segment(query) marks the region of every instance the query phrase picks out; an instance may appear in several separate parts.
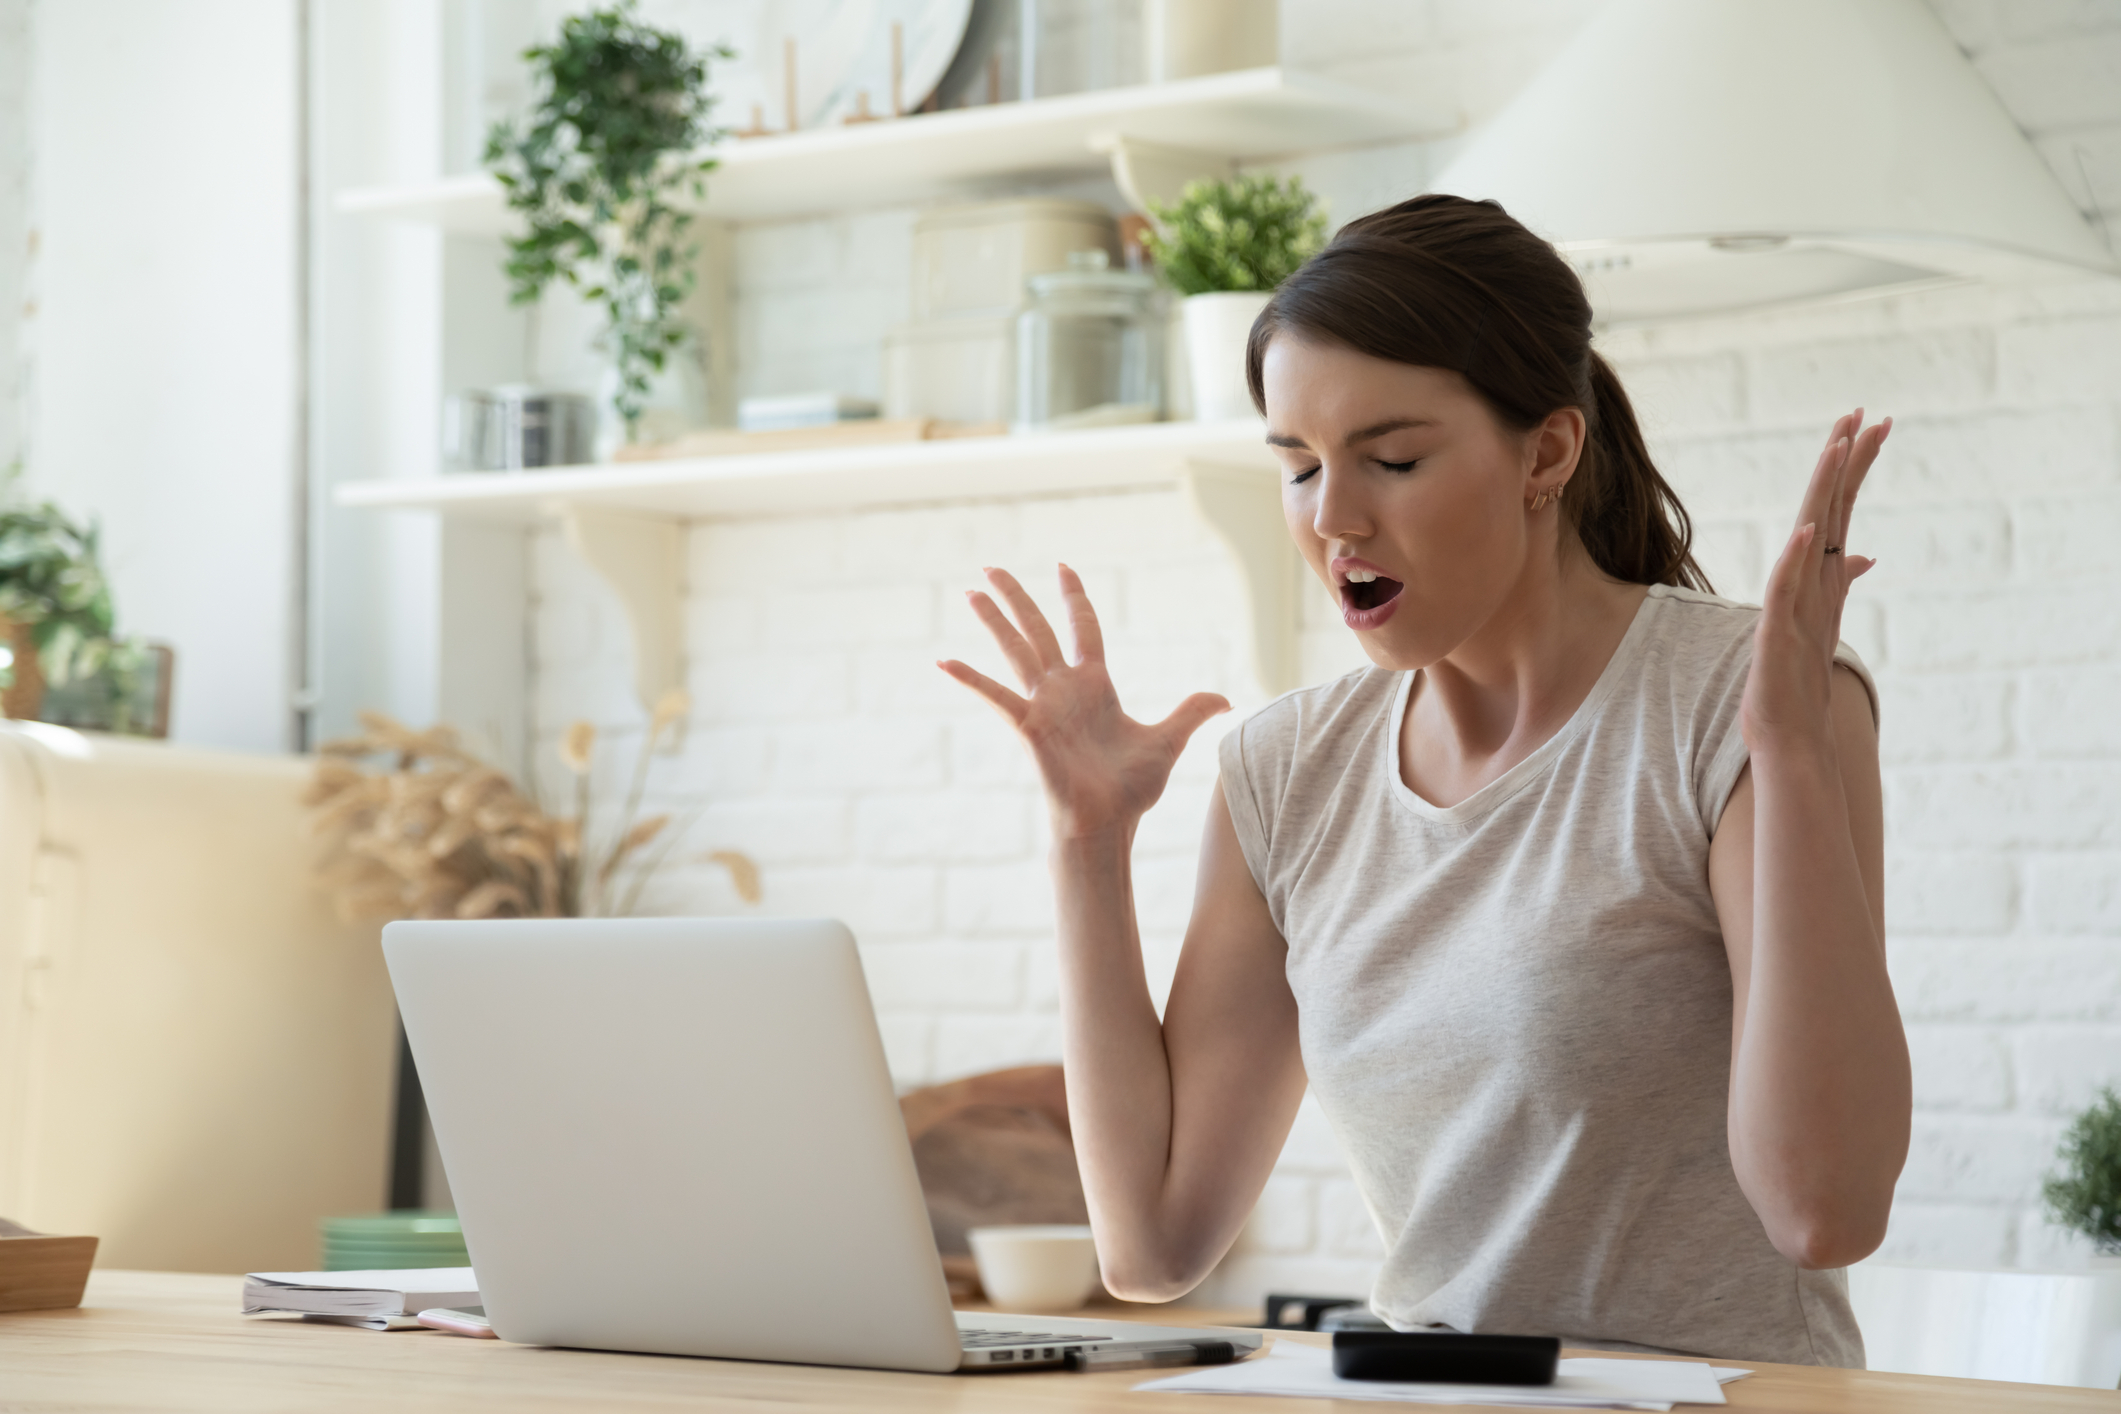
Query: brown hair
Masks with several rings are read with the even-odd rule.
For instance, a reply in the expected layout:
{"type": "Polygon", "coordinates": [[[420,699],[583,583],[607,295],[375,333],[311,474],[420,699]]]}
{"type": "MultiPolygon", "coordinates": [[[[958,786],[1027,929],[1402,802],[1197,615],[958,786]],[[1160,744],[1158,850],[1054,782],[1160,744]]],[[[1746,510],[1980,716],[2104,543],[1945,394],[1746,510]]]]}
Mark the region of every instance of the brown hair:
{"type": "Polygon", "coordinates": [[[1691,522],[1674,492],[1654,466],[1629,400],[1612,368],[1591,347],[1591,311],[1579,278],[1556,251],[1495,203],[1431,193],[1348,223],[1323,250],[1281,285],[1250,331],[1246,374],[1254,403],[1264,412],[1262,361],[1272,337],[1284,330],[1395,362],[1460,372],[1507,426],[1528,431],[1560,407],[1578,407],[1587,419],[1588,441],[1561,507],[1597,568],[1621,582],[1711,589],[1691,552],[1691,522]]]}

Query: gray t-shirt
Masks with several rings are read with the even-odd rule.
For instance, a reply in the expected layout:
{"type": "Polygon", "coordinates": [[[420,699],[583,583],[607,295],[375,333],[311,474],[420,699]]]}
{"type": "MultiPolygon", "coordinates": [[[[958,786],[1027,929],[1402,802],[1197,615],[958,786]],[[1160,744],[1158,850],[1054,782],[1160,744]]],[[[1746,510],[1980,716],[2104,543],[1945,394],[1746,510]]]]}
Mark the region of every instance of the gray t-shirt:
{"type": "MultiPolygon", "coordinates": [[[[1860,1368],[1864,1354],[1841,1271],[1801,1271],[1774,1250],[1732,1171],[1725,1126],[1733,1007],[1728,961],[1707,878],[1711,834],[1748,758],[1738,721],[1758,610],[1689,591],[1654,586],[1588,698],[1551,741],[1457,806],[1434,807],[1403,784],[1396,748],[1414,674],[1367,669],[1271,703],[1223,740],[1220,770],[1238,840],[1284,939],[1309,1083],[1339,1136],[1387,1251],[1372,1304],[1394,1327],[1557,1335],[1570,1344],[1860,1368]]],[[[1839,659],[1856,670],[1877,702],[1867,671],[1845,646],[1839,659]]]]}

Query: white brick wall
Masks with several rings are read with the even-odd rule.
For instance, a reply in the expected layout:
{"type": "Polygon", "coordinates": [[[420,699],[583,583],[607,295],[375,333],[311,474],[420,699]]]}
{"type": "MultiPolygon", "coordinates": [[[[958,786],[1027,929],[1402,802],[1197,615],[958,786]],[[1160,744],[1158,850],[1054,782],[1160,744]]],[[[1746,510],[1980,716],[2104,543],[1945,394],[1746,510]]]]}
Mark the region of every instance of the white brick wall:
{"type": "MultiPolygon", "coordinates": [[[[1641,404],[1659,455],[1698,523],[1703,561],[1724,593],[1756,596],[1829,419],[1855,402],[1900,420],[1861,512],[1856,544],[1882,561],[1857,592],[1846,633],[1877,671],[1884,698],[1890,952],[1917,1066],[1916,1134],[1885,1254],[1901,1258],[2032,1264],[2082,1258],[2039,1217],[2036,1188],[2067,1114],[2121,1067],[2121,288],[2088,284],[2015,291],[1978,290],[1613,334],[1603,342],[1641,404]]],[[[1057,1053],[1050,903],[1042,862],[1044,824],[1032,774],[1001,724],[932,668],[945,655],[1001,670],[959,597],[983,563],[1010,564],[1044,593],[1057,557],[1082,570],[1104,614],[1115,676],[1133,712],[1159,716],[1189,690],[1219,690],[1249,710],[1234,570],[1169,493],[696,526],[687,607],[697,724],[658,784],[673,805],[706,799],[696,842],[746,848],[764,864],[769,911],[839,913],[862,938],[895,1072],[908,1085],[1057,1053]]],[[[876,390],[880,333],[905,313],[910,211],[745,229],[737,244],[744,391],[876,390]]],[[[1493,112],[1594,7],[1593,0],[1311,0],[1285,7],[1285,58],[1359,82],[1446,88],[1477,118],[1493,112]]],[[[2076,195],[2121,220],[2121,2],[1936,0],[1936,7],[2076,195]]],[[[1264,1286],[1361,1291],[1380,1249],[1323,1118],[1308,1104],[1258,1211],[1219,1278],[1218,1293],[1248,1298],[1264,1286]]],[[[617,608],[553,539],[537,545],[537,719],[543,743],[580,715],[622,732],[635,720],[617,608]]],[[[1137,855],[1145,947],[1158,991],[1166,986],[1186,914],[1219,723],[1205,730],[1142,832],[1137,855]]],[[[1337,155],[1298,165],[1345,217],[1414,191],[1449,144],[1337,155]]],[[[1356,662],[1338,619],[1312,595],[1302,651],[1312,681],[1356,662]]],[[[682,866],[655,891],[656,908],[735,908],[726,882],[703,866],[682,866]]]]}

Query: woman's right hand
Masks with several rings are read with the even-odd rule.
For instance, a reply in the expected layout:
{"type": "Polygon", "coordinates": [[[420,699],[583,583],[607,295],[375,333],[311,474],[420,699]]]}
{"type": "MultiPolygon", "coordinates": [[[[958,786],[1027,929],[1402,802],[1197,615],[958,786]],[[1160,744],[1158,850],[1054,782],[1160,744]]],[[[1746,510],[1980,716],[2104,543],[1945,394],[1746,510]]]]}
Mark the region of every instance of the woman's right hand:
{"type": "Polygon", "coordinates": [[[972,608],[992,634],[1025,691],[1022,696],[955,659],[937,664],[943,671],[984,698],[1014,726],[1038,765],[1048,799],[1056,843],[1130,830],[1162,794],[1176,760],[1193,733],[1210,717],[1230,709],[1226,699],[1208,692],[1191,695],[1160,723],[1138,723],[1122,710],[1106,669],[1098,620],[1078,576],[1064,564],[1059,567],[1060,588],[1075,647],[1075,662],[1069,662],[1045,616],[1013,577],[1000,569],[985,570],[989,583],[1014,615],[1014,623],[987,592],[967,591],[972,608]]]}

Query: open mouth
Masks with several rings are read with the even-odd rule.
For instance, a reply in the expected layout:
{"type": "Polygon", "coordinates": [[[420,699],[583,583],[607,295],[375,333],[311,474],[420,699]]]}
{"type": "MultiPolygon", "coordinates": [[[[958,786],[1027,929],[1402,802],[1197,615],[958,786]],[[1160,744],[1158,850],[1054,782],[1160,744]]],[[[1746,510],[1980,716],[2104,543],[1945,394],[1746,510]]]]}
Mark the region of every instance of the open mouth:
{"type": "Polygon", "coordinates": [[[1343,621],[1351,629],[1361,632],[1381,628],[1395,612],[1405,584],[1390,576],[1374,563],[1359,556],[1335,556],[1331,566],[1332,575],[1337,580],[1343,621]]]}
{"type": "Polygon", "coordinates": [[[1374,610],[1390,602],[1398,596],[1404,587],[1401,581],[1378,575],[1363,581],[1350,580],[1342,585],[1342,599],[1344,611],[1362,613],[1374,610]]]}

